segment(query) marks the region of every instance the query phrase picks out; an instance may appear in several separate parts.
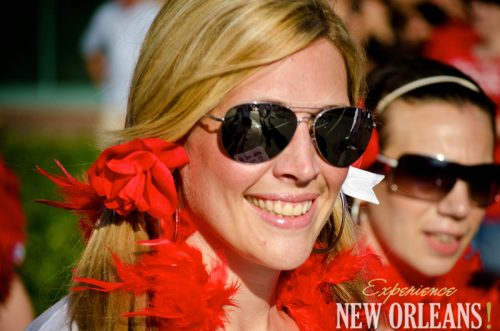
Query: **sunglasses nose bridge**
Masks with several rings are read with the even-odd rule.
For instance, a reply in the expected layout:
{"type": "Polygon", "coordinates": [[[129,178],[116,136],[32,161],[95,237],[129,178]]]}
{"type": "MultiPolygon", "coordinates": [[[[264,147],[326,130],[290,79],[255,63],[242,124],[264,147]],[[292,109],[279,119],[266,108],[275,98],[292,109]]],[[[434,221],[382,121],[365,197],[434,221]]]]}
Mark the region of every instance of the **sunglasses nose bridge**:
{"type": "Polygon", "coordinates": [[[310,115],[309,116],[305,116],[301,117],[297,116],[297,127],[302,123],[307,123],[309,127],[312,120],[314,120],[314,116],[310,115]]]}
{"type": "MultiPolygon", "coordinates": [[[[301,123],[306,123],[308,126],[309,134],[316,149],[318,149],[317,147],[317,143],[315,134],[314,125],[316,117],[317,116],[311,115],[307,116],[305,116],[301,117],[297,116],[297,129],[301,123]]],[[[319,149],[318,152],[320,152],[319,149]]]]}
{"type": "Polygon", "coordinates": [[[316,117],[312,115],[308,115],[310,116],[305,116],[301,117],[297,116],[297,129],[301,123],[306,123],[308,126],[309,132],[312,139],[315,143],[314,124],[316,117]]]}
{"type": "Polygon", "coordinates": [[[471,208],[474,203],[471,199],[470,191],[467,183],[462,180],[457,179],[454,186],[447,193],[438,203],[438,209],[441,213],[446,214],[457,220],[461,220],[465,218],[470,212],[471,208]]]}

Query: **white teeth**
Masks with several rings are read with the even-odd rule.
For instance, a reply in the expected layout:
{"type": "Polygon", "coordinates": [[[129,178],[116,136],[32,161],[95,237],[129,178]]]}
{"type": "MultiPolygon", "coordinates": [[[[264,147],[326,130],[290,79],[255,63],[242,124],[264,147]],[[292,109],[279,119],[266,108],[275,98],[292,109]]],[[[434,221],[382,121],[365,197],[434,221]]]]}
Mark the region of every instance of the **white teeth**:
{"type": "MultiPolygon", "coordinates": [[[[287,203],[286,203],[282,209],[281,207],[281,213],[285,215],[293,215],[294,209],[294,208],[291,204],[287,203]]],[[[276,205],[277,205],[276,203],[275,207],[276,205]]],[[[276,207],[275,208],[276,211],[276,207]]]]}
{"type": "Polygon", "coordinates": [[[274,210],[271,210],[275,212],[274,213],[278,214],[282,214],[282,205],[279,203],[274,203],[274,210]]]}
{"type": "Polygon", "coordinates": [[[272,201],[268,200],[266,200],[264,206],[262,208],[269,211],[273,211],[274,210],[273,203],[272,201]]]}
{"type": "Polygon", "coordinates": [[[304,214],[308,212],[312,205],[312,200],[304,201],[306,202],[296,203],[278,201],[259,199],[251,197],[247,200],[254,205],[273,214],[277,215],[288,216],[299,216],[304,214]]]}
{"type": "Polygon", "coordinates": [[[452,243],[456,242],[458,240],[456,236],[451,235],[442,233],[435,233],[431,235],[438,241],[445,244],[452,243]]]}
{"type": "Polygon", "coordinates": [[[292,215],[299,215],[303,214],[303,206],[300,204],[298,204],[293,208],[292,215]]]}

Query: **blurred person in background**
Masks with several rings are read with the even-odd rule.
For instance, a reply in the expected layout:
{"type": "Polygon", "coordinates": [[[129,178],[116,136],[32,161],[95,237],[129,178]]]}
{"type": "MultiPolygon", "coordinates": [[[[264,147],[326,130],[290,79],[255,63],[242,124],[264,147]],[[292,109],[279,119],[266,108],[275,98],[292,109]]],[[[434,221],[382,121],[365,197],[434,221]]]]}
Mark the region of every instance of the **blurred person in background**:
{"type": "MultiPolygon", "coordinates": [[[[384,268],[375,272],[375,278],[385,279],[387,283],[376,283],[382,287],[394,286],[437,287],[453,287],[459,289],[453,296],[395,297],[389,298],[389,302],[439,302],[444,310],[447,303],[481,302],[485,308],[487,302],[498,302],[500,293],[499,281],[482,273],[479,257],[470,251],[470,243],[484,216],[485,208],[495,202],[500,191],[500,165],[494,164],[495,128],[495,105],[472,79],[453,67],[436,61],[421,58],[400,60],[374,70],[368,77],[368,93],[365,107],[374,110],[378,120],[379,140],[371,145],[371,153],[377,155],[376,160],[370,170],[385,174],[386,178],[374,189],[381,204],[364,207],[355,204],[353,210],[354,218],[358,220],[369,246],[382,256],[385,263],[384,268]],[[482,276],[482,281],[477,286],[471,284],[482,276]]],[[[500,327],[497,313],[496,328],[500,327]]]]}
{"type": "Polygon", "coordinates": [[[458,21],[467,22],[469,19],[469,4],[471,0],[430,0],[430,2],[434,4],[440,8],[444,12],[447,17],[449,21],[458,21]]]}
{"type": "Polygon", "coordinates": [[[436,5],[443,10],[446,15],[446,20],[434,29],[430,37],[425,43],[423,50],[423,55],[440,61],[447,62],[449,58],[468,51],[472,44],[476,43],[477,39],[477,35],[474,31],[471,20],[471,0],[432,0],[436,5]]]}
{"type": "Polygon", "coordinates": [[[364,48],[368,59],[367,72],[378,66],[388,63],[395,59],[421,53],[423,47],[432,34],[435,27],[443,24],[447,17],[445,12],[437,5],[430,1],[418,0],[409,1],[383,0],[331,0],[331,5],[346,23],[353,38],[360,46],[364,48]]]}
{"type": "Polygon", "coordinates": [[[450,35],[447,40],[443,38],[440,44],[434,43],[426,47],[425,55],[435,59],[455,66],[469,75],[478,82],[487,94],[494,100],[497,105],[500,105],[500,0],[473,0],[470,4],[471,14],[470,24],[472,29],[473,38],[468,35],[464,38],[455,38],[459,35],[450,35]]]}
{"type": "Polygon", "coordinates": [[[393,9],[388,0],[331,0],[330,3],[334,10],[343,20],[346,24],[353,39],[359,46],[365,49],[368,61],[367,66],[368,71],[390,58],[394,48],[396,39],[395,33],[391,25],[393,9]]]}
{"type": "MultiPolygon", "coordinates": [[[[475,79],[496,104],[497,110],[497,129],[496,138],[500,141],[500,28],[500,0],[471,0],[471,25],[473,37],[468,37],[464,33],[464,38],[453,35],[449,35],[447,40],[442,39],[439,43],[434,43],[428,46],[426,53],[433,58],[450,64],[458,68],[475,79]]],[[[500,226],[500,203],[496,203],[487,210],[484,221],[474,242],[481,252],[485,264],[485,268],[500,275],[500,226]]],[[[495,155],[496,162],[500,162],[500,145],[498,142],[495,155]]]]}
{"type": "Polygon", "coordinates": [[[87,70],[92,81],[100,89],[102,108],[99,113],[97,133],[100,140],[104,139],[106,131],[121,129],[124,126],[129,87],[134,67],[145,35],[157,13],[161,5],[160,0],[110,0],[100,6],[93,15],[83,35],[81,42],[81,52],[84,57],[87,70]]]}
{"type": "Polygon", "coordinates": [[[20,277],[16,273],[15,269],[22,264],[24,257],[24,243],[26,239],[24,214],[21,206],[19,186],[18,180],[16,176],[6,165],[0,155],[0,330],[11,331],[24,330],[34,317],[34,314],[30,299],[20,277]]]}
{"type": "Polygon", "coordinates": [[[453,65],[469,75],[479,83],[484,90],[494,101],[497,105],[500,105],[500,0],[472,0],[470,4],[471,14],[471,18],[470,25],[473,30],[472,33],[474,37],[458,38],[458,35],[449,35],[447,39],[440,39],[441,43],[433,43],[427,46],[425,51],[425,55],[437,60],[453,65]]]}
{"type": "Polygon", "coordinates": [[[426,43],[431,36],[435,28],[444,23],[447,19],[446,13],[440,7],[428,0],[400,1],[392,0],[391,2],[394,9],[392,17],[392,27],[396,33],[396,47],[394,48],[395,54],[394,58],[403,58],[409,56],[413,56],[421,54],[426,43]]]}

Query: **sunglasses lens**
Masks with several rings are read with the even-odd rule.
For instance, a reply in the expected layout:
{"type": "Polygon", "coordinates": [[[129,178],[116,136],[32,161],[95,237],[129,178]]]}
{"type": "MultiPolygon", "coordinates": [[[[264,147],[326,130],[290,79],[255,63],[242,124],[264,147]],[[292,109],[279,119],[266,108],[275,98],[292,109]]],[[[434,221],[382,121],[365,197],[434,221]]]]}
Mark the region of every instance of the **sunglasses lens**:
{"type": "Polygon", "coordinates": [[[458,164],[439,160],[431,157],[406,154],[399,158],[397,167],[393,168],[389,177],[389,188],[393,191],[408,196],[420,199],[432,201],[437,201],[445,197],[453,188],[459,178],[467,182],[469,191],[469,195],[472,203],[480,207],[485,207],[496,201],[500,193],[500,166],[491,164],[472,166],[465,166],[458,164]]]}
{"type": "Polygon", "coordinates": [[[439,200],[445,196],[453,187],[456,181],[456,177],[454,173],[449,170],[446,163],[433,158],[415,155],[404,155],[398,160],[398,165],[393,171],[390,180],[390,189],[405,195],[421,199],[434,201],[439,200]]]}
{"type": "Polygon", "coordinates": [[[341,107],[332,109],[324,112],[315,120],[314,133],[318,150],[325,160],[334,166],[341,167],[347,167],[357,160],[364,152],[369,142],[372,131],[372,121],[371,114],[358,108],[350,107],[341,107]]]}
{"type": "Polygon", "coordinates": [[[290,110],[282,106],[273,104],[244,104],[231,108],[224,118],[224,122],[222,126],[222,143],[228,155],[235,160],[245,163],[258,163],[266,161],[272,158],[281,152],[288,144],[293,136],[297,126],[297,119],[294,113],[290,110]]]}
{"type": "Polygon", "coordinates": [[[485,207],[494,202],[500,190],[500,183],[499,178],[500,176],[499,167],[495,165],[485,165],[483,166],[479,166],[473,167],[465,178],[468,182],[471,199],[477,206],[485,207]]]}

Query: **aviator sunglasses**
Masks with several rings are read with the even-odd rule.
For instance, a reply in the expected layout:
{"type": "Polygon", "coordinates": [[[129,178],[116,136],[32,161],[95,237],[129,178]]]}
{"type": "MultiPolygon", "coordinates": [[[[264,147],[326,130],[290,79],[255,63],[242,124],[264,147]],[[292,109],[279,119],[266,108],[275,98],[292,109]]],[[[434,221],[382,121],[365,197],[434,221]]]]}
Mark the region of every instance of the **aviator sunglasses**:
{"type": "Polygon", "coordinates": [[[494,164],[482,164],[467,166],[432,157],[413,154],[404,154],[397,160],[381,155],[377,156],[378,165],[383,165],[388,182],[388,187],[391,191],[400,193],[407,196],[430,201],[438,201],[445,197],[453,188],[458,179],[465,181],[468,185],[469,197],[472,203],[480,207],[486,207],[499,199],[500,187],[500,165],[494,164]]]}
{"type": "Polygon", "coordinates": [[[227,155],[238,162],[254,164],[264,162],[273,158],[285,149],[292,139],[297,127],[301,122],[312,121],[310,128],[310,133],[316,149],[323,159],[331,165],[338,167],[347,167],[357,160],[364,152],[369,142],[373,126],[372,116],[368,111],[354,107],[328,107],[324,108],[302,107],[292,107],[298,109],[322,109],[318,114],[300,118],[288,107],[273,103],[254,102],[237,105],[229,109],[223,117],[218,117],[208,114],[206,116],[221,123],[221,143],[227,155]]]}

